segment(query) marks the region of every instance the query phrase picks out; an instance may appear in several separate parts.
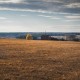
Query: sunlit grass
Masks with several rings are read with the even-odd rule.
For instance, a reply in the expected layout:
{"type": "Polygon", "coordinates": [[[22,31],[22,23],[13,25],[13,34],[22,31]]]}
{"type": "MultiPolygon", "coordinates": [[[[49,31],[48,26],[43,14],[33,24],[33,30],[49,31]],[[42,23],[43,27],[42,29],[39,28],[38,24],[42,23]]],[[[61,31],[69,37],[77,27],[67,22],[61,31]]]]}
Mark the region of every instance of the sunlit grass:
{"type": "Polygon", "coordinates": [[[80,80],[80,49],[80,42],[74,42],[58,41],[44,41],[24,40],[8,39],[0,39],[0,80],[80,80]]]}

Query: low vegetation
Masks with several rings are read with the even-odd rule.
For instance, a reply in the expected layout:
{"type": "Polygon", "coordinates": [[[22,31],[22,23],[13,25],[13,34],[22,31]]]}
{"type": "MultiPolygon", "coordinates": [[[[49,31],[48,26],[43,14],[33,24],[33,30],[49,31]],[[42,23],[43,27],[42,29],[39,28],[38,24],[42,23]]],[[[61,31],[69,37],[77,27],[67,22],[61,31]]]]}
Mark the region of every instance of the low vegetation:
{"type": "Polygon", "coordinates": [[[0,39],[0,80],[80,80],[80,42],[76,42],[62,41],[42,41],[26,40],[10,39],[0,39]]]}

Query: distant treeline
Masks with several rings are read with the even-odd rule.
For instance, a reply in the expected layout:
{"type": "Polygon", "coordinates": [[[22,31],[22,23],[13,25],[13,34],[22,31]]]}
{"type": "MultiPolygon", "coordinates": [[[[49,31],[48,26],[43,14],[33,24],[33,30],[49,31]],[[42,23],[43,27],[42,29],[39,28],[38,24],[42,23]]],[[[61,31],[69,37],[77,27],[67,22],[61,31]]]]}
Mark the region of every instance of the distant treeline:
{"type": "Polygon", "coordinates": [[[15,38],[18,38],[18,39],[28,39],[28,40],[32,40],[33,39],[33,40],[80,41],[80,35],[71,35],[71,34],[70,35],[68,34],[67,35],[63,35],[63,36],[61,35],[61,36],[58,35],[58,36],[50,36],[50,35],[43,34],[44,35],[36,36],[36,35],[32,35],[32,34],[20,35],[15,38]],[[30,35],[30,36],[29,36],[30,35]],[[28,38],[29,37],[29,38],[28,38]]]}
{"type": "MultiPolygon", "coordinates": [[[[46,32],[46,34],[45,34],[45,32],[14,32],[14,33],[0,33],[0,38],[17,38],[17,39],[26,39],[26,36],[27,34],[31,34],[34,40],[43,39],[41,38],[42,35],[48,35],[49,36],[49,39],[48,39],[48,37],[46,39],[48,39],[48,40],[62,40],[63,41],[72,39],[70,40],[79,41],[80,39],[79,38],[75,38],[76,35],[80,35],[80,33],[63,33],[63,32],[61,33],[61,32],[46,32]],[[60,36],[63,36],[63,38],[60,37],[60,36]],[[75,36],[71,36],[71,35],[75,35],[75,36]],[[55,36],[59,36],[56,38],[55,36]],[[66,39],[64,38],[66,36],[66,39]],[[52,38],[51,36],[53,36],[52,38]],[[60,37],[60,38],[59,37],[60,37]]],[[[43,37],[44,38],[44,37],[43,37]]]]}

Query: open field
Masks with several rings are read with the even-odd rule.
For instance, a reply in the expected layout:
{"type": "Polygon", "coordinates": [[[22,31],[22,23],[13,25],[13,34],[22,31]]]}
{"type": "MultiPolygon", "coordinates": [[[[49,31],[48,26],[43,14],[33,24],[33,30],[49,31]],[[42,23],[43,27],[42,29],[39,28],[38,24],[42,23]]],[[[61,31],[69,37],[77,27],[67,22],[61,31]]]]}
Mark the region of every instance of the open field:
{"type": "Polygon", "coordinates": [[[7,39],[0,39],[0,80],[80,80],[80,42],[76,42],[56,41],[33,41],[23,40],[7,39]]]}

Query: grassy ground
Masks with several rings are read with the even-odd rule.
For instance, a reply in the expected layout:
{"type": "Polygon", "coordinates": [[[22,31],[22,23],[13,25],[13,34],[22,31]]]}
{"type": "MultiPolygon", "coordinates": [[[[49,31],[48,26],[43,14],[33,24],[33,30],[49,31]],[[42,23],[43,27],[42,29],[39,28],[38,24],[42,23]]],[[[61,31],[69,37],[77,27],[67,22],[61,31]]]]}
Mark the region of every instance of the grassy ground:
{"type": "Polygon", "coordinates": [[[7,39],[0,39],[0,80],[80,80],[80,42],[68,42],[62,41],[64,42],[58,41],[31,41],[23,40],[7,39]]]}

